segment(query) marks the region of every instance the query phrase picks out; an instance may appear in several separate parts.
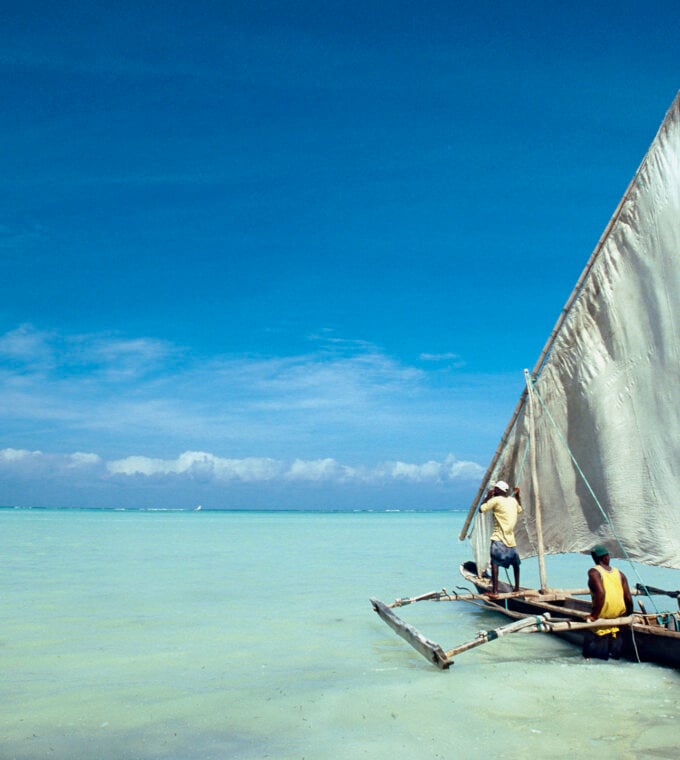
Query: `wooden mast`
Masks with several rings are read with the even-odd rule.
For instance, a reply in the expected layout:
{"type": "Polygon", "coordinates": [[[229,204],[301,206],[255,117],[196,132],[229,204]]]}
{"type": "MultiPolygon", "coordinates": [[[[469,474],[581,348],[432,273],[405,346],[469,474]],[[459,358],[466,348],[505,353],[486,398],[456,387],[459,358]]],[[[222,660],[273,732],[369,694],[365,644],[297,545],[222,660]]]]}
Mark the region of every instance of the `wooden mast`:
{"type": "Polygon", "coordinates": [[[529,402],[531,472],[534,507],[534,517],[537,540],[537,555],[538,559],[540,588],[543,593],[548,589],[542,527],[542,518],[539,481],[537,475],[536,452],[535,398],[531,378],[527,369],[525,369],[525,379],[529,402]]]}

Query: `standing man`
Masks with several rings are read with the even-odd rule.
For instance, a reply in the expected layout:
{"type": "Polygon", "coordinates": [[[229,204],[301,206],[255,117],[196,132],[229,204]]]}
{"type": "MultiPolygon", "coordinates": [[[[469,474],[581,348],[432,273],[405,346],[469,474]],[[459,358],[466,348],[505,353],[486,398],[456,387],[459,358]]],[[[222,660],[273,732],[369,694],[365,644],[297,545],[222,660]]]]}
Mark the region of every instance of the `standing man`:
{"type": "Polygon", "coordinates": [[[487,494],[485,502],[479,507],[482,513],[492,510],[494,519],[494,529],[491,535],[491,545],[490,554],[492,577],[492,589],[491,596],[498,596],[498,574],[499,566],[507,568],[512,565],[514,573],[514,591],[519,591],[520,566],[520,559],[516,549],[516,543],[514,532],[518,514],[522,511],[519,488],[514,487],[514,496],[508,496],[509,486],[505,481],[499,480],[487,494]]]}
{"type": "MultiPolygon", "coordinates": [[[[592,599],[592,612],[586,619],[590,621],[612,619],[633,613],[633,602],[627,579],[623,573],[609,565],[610,557],[608,549],[602,545],[597,545],[590,551],[595,566],[588,571],[588,584],[592,599]]],[[[620,659],[623,644],[622,636],[618,636],[619,628],[615,626],[603,627],[585,633],[583,647],[583,657],[607,660],[608,658],[620,659]]]]}

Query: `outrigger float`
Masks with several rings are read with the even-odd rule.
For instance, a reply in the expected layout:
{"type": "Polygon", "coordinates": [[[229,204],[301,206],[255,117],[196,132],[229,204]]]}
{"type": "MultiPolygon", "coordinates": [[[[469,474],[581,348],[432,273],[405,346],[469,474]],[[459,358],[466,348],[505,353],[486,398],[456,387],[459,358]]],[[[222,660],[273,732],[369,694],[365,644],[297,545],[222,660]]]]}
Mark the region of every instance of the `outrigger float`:
{"type": "MultiPolygon", "coordinates": [[[[591,608],[590,602],[577,597],[590,594],[589,589],[553,590],[544,593],[530,589],[523,589],[518,592],[506,591],[511,587],[500,580],[498,596],[490,598],[490,582],[486,593],[463,593],[442,591],[432,591],[413,597],[400,598],[389,604],[374,598],[370,599],[372,607],[384,622],[436,667],[446,671],[454,662],[454,658],[467,651],[513,633],[550,633],[573,644],[582,645],[584,631],[603,626],[601,621],[586,622],[591,608]],[[395,609],[423,601],[438,602],[467,602],[514,619],[514,622],[489,630],[480,630],[473,638],[447,650],[425,636],[395,613],[395,609]]],[[[642,611],[632,615],[607,621],[607,625],[620,626],[624,638],[624,658],[639,661],[651,661],[678,668],[680,664],[680,613],[651,614],[642,611]]],[[[630,592],[635,596],[663,595],[678,599],[680,591],[670,591],[649,587],[637,587],[630,592]]],[[[484,581],[468,569],[461,567],[461,573],[477,586],[485,586],[484,581]]],[[[639,601],[640,605],[644,611],[644,603],[639,601]]]]}
{"type": "Polygon", "coordinates": [[[446,670],[460,653],[515,632],[546,632],[580,645],[585,630],[604,626],[602,621],[587,622],[591,607],[587,589],[552,590],[547,579],[545,555],[572,553],[588,554],[594,544],[606,544],[612,557],[628,561],[633,570],[627,573],[641,611],[616,622],[624,637],[624,658],[680,668],[680,622],[678,610],[659,612],[653,598],[660,594],[678,600],[680,592],[654,589],[642,581],[636,567],[646,566],[680,569],[680,221],[680,97],[679,93],[577,282],[531,373],[525,370],[524,389],[473,501],[459,539],[469,541],[475,559],[460,566],[461,575],[477,590],[469,593],[432,592],[388,604],[371,598],[372,607],[389,626],[438,667],[446,670]],[[520,558],[538,557],[540,589],[514,592],[509,584],[499,584],[499,595],[493,598],[487,573],[491,528],[491,513],[479,513],[483,493],[500,478],[521,488],[523,510],[515,530],[520,558]],[[441,602],[468,601],[507,616],[515,622],[479,634],[472,640],[446,651],[396,616],[393,609],[424,600],[441,602]]]}

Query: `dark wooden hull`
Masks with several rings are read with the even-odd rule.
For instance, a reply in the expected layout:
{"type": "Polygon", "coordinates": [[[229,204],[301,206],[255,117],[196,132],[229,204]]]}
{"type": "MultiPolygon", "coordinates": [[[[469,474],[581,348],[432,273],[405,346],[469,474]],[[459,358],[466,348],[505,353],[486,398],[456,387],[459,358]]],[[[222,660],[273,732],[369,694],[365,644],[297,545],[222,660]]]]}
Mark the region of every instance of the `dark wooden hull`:
{"type": "MultiPolygon", "coordinates": [[[[633,662],[649,662],[680,669],[680,632],[667,629],[662,615],[658,620],[656,615],[641,615],[642,623],[637,623],[621,631],[624,640],[623,657],[633,662]]],[[[503,615],[513,619],[533,615],[550,614],[552,618],[583,622],[590,611],[590,601],[567,595],[545,601],[532,589],[522,589],[526,594],[499,600],[488,599],[488,607],[493,608],[503,615]]],[[[490,590],[490,579],[480,578],[464,565],[460,569],[462,575],[468,582],[472,583],[480,594],[488,594],[490,590]]],[[[553,634],[581,648],[585,635],[583,631],[564,631],[553,634]]],[[[507,584],[499,582],[499,593],[510,593],[513,589],[507,584]]]]}

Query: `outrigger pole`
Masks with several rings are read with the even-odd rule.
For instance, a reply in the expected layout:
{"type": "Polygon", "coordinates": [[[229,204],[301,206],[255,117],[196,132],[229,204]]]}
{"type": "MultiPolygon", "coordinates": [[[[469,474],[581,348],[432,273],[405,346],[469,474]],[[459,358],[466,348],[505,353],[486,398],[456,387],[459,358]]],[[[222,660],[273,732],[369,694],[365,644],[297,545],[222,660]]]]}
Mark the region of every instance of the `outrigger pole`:
{"type": "MultiPolygon", "coordinates": [[[[379,600],[372,598],[371,603],[376,613],[394,630],[429,661],[442,670],[447,670],[454,662],[454,657],[463,652],[515,632],[536,633],[550,633],[571,630],[581,630],[603,626],[602,620],[590,622],[573,622],[569,620],[552,620],[549,613],[535,616],[523,617],[513,622],[491,630],[479,631],[475,638],[446,651],[438,644],[426,638],[411,625],[402,620],[389,607],[379,600]]],[[[606,620],[607,625],[625,626],[633,624],[635,616],[606,620]]]]}

